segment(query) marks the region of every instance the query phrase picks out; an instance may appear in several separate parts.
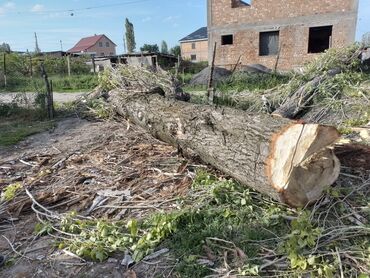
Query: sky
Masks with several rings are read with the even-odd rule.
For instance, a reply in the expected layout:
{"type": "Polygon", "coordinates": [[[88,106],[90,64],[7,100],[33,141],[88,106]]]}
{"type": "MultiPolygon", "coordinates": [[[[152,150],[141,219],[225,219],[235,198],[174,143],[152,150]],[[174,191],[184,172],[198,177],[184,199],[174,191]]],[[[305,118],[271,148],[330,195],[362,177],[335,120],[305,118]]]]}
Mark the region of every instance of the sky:
{"type": "MultiPolygon", "coordinates": [[[[126,17],[134,24],[137,49],[145,43],[160,45],[161,41],[165,40],[170,47],[176,45],[180,39],[201,27],[206,26],[207,19],[206,6],[206,0],[61,0],[9,0],[0,2],[0,43],[5,42],[9,44],[13,50],[23,51],[28,50],[33,51],[35,47],[34,32],[37,33],[39,45],[42,51],[68,50],[76,44],[80,38],[97,34],[105,34],[118,45],[117,53],[123,52],[123,44],[124,22],[126,17]]],[[[360,40],[364,33],[370,31],[370,0],[360,0],[359,17],[356,38],[360,40]]]]}

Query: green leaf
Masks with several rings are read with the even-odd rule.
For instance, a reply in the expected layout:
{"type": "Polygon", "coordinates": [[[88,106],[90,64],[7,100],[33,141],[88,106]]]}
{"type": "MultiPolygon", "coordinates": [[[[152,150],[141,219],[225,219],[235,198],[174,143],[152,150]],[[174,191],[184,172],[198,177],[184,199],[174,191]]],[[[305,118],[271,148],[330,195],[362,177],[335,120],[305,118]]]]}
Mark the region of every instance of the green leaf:
{"type": "Polygon", "coordinates": [[[99,250],[100,251],[96,251],[95,254],[96,259],[100,261],[101,262],[103,262],[106,258],[107,257],[105,253],[104,252],[99,250]]]}
{"type": "Polygon", "coordinates": [[[133,219],[128,222],[127,227],[128,228],[130,229],[130,232],[133,237],[136,237],[138,234],[138,225],[137,220],[133,219]]]}
{"type": "Polygon", "coordinates": [[[315,256],[311,256],[307,259],[307,263],[312,266],[315,264],[316,257],[315,256]]]}
{"type": "Polygon", "coordinates": [[[137,250],[135,250],[133,254],[133,258],[135,262],[136,260],[136,262],[139,261],[145,257],[143,256],[145,256],[143,251],[137,250]]]}

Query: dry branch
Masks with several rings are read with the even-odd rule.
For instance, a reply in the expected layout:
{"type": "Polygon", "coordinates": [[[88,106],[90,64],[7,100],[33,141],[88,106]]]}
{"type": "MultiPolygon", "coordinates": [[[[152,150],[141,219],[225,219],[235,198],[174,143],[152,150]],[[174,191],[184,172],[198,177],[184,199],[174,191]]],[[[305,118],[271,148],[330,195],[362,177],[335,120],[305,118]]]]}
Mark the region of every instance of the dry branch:
{"type": "Polygon", "coordinates": [[[277,109],[272,113],[273,115],[291,119],[295,119],[302,111],[306,109],[312,100],[315,95],[316,90],[319,85],[325,80],[333,77],[341,72],[340,68],[331,70],[325,75],[316,76],[315,78],[302,86],[295,92],[277,109]]]}

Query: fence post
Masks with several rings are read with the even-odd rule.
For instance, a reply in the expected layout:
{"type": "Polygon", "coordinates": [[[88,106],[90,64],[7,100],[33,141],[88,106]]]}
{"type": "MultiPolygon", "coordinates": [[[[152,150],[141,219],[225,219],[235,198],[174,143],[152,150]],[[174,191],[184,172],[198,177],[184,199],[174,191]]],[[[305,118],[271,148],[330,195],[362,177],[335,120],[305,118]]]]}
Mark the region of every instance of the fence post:
{"type": "Polygon", "coordinates": [[[91,55],[93,70],[94,74],[96,74],[96,70],[95,59],[95,55],[93,54],[91,55]]]}
{"type": "Polygon", "coordinates": [[[7,75],[6,60],[6,53],[4,53],[3,56],[3,66],[4,74],[3,72],[4,80],[4,87],[8,86],[7,85],[7,75]]]}
{"type": "Polygon", "coordinates": [[[67,55],[67,60],[68,74],[69,78],[71,75],[71,70],[70,59],[70,55],[67,55]]]}
{"type": "Polygon", "coordinates": [[[179,54],[177,58],[176,71],[176,78],[179,74],[180,64],[180,56],[179,54]]]}
{"type": "Polygon", "coordinates": [[[29,54],[30,69],[30,76],[32,79],[33,75],[33,71],[32,60],[32,56],[33,55],[29,54]]]}
{"type": "Polygon", "coordinates": [[[214,93],[213,82],[213,78],[215,63],[215,59],[217,46],[217,42],[215,42],[213,51],[212,64],[211,62],[210,74],[208,84],[207,93],[207,97],[209,105],[212,105],[214,100],[214,93]]]}
{"type": "Polygon", "coordinates": [[[54,112],[53,99],[52,84],[50,84],[48,78],[47,74],[45,70],[44,64],[42,62],[41,67],[42,77],[43,77],[45,82],[47,94],[46,95],[46,101],[48,117],[50,120],[54,118],[54,112]]]}
{"type": "Polygon", "coordinates": [[[273,71],[274,73],[275,74],[276,74],[279,62],[281,50],[281,45],[279,45],[278,51],[277,55],[276,60],[273,71]]]}
{"type": "Polygon", "coordinates": [[[54,94],[53,86],[53,82],[54,81],[50,80],[50,104],[52,105],[49,105],[51,112],[52,118],[54,118],[55,112],[54,107],[53,92],[54,94]]]}

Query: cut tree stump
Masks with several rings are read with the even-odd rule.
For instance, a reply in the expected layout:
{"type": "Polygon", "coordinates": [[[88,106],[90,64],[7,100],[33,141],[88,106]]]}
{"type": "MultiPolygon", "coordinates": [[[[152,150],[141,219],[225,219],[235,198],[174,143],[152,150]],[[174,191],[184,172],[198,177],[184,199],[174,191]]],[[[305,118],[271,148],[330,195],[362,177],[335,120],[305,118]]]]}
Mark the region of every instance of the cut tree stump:
{"type": "Polygon", "coordinates": [[[329,146],[339,138],[339,133],[334,127],[311,124],[306,124],[262,114],[253,114],[230,108],[216,108],[212,106],[204,106],[186,103],[167,98],[155,93],[140,93],[132,94],[121,91],[112,91],[108,100],[114,106],[117,113],[143,127],[158,139],[180,147],[185,150],[190,149],[206,162],[245,185],[293,207],[302,207],[317,200],[326,188],[335,182],[340,172],[340,163],[329,146]]]}

